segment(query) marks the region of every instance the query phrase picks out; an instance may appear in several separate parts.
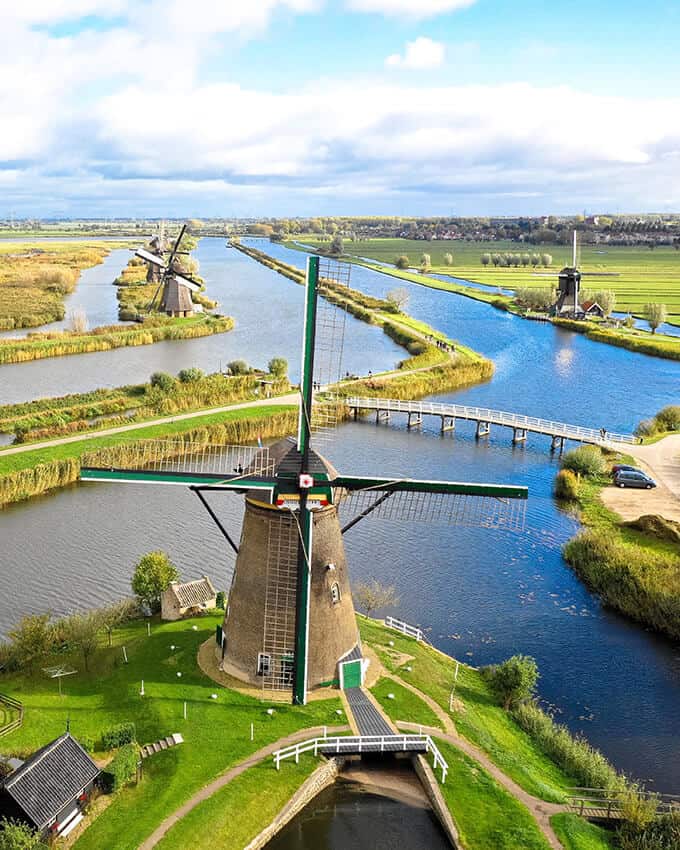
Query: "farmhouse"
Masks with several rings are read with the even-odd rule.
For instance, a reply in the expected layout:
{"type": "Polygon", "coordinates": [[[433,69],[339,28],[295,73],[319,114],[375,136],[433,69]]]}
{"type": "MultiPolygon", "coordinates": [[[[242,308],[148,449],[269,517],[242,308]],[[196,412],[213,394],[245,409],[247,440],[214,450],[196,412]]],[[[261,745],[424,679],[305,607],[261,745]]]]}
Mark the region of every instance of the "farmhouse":
{"type": "Polygon", "coordinates": [[[216,591],[207,575],[200,579],[185,583],[172,582],[168,589],[161,594],[161,619],[173,621],[187,616],[193,616],[206,610],[216,607],[216,591]]]}
{"type": "Polygon", "coordinates": [[[0,788],[0,817],[21,820],[43,834],[67,835],[83,818],[82,809],[100,772],[99,768],[83,748],[70,734],[66,733],[36,752],[16,770],[2,781],[0,788]]]}
{"type": "Polygon", "coordinates": [[[603,308],[596,302],[591,300],[587,300],[582,303],[581,307],[586,316],[597,316],[603,318],[605,314],[603,308]]]}

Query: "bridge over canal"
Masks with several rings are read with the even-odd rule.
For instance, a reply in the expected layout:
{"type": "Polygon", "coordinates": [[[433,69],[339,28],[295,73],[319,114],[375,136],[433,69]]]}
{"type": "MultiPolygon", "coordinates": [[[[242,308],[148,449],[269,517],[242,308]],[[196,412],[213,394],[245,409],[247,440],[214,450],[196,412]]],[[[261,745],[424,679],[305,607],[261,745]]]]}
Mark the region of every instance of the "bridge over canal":
{"type": "Polygon", "coordinates": [[[457,419],[476,422],[476,437],[489,435],[492,425],[510,428],[513,432],[513,443],[525,442],[528,432],[551,436],[551,449],[562,449],[566,440],[597,445],[607,448],[619,448],[637,443],[637,439],[632,435],[595,429],[513,413],[485,408],[453,404],[383,398],[349,397],[344,400],[356,419],[362,412],[375,411],[376,422],[387,421],[393,413],[407,415],[409,428],[421,425],[425,416],[440,418],[440,432],[454,431],[457,419]]]}

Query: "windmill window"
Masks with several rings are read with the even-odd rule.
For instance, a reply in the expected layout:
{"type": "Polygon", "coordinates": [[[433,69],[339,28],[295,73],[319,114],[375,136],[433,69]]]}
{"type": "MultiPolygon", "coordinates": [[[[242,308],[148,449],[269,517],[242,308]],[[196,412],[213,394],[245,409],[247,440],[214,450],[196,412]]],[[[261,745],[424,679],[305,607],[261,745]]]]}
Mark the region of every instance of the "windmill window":
{"type": "Polygon", "coordinates": [[[331,598],[332,604],[336,604],[340,602],[341,597],[339,585],[336,581],[331,586],[331,598]]]}
{"type": "Polygon", "coordinates": [[[264,653],[258,653],[257,675],[262,676],[267,676],[270,674],[271,664],[271,655],[264,653]]]}

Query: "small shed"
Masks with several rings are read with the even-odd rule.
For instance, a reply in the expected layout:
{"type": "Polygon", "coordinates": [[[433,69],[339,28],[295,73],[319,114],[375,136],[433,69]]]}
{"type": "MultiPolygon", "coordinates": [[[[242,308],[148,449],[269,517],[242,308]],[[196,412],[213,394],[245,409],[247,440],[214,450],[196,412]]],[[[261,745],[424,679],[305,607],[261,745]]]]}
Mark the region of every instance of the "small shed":
{"type": "Polygon", "coordinates": [[[586,316],[597,316],[603,318],[605,314],[604,310],[596,301],[588,300],[583,302],[581,306],[586,316]]]}
{"type": "Polygon", "coordinates": [[[82,811],[100,771],[96,764],[80,744],[67,732],[36,752],[0,784],[0,816],[21,820],[43,834],[67,835],[83,818],[82,811]]]}
{"type": "Polygon", "coordinates": [[[184,583],[172,582],[168,589],[161,594],[161,619],[173,621],[188,616],[192,616],[208,609],[216,607],[216,591],[207,575],[200,579],[184,583]]]}

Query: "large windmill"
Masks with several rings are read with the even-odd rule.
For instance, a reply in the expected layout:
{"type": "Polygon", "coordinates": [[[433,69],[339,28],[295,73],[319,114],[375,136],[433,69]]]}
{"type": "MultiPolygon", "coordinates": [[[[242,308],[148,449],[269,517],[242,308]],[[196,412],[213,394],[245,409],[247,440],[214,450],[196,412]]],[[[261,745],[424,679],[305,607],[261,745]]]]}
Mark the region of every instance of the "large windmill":
{"type": "Polygon", "coordinates": [[[187,276],[180,263],[178,257],[185,252],[179,250],[187,225],[183,225],[177,238],[166,259],[164,258],[165,248],[162,229],[159,237],[155,237],[152,243],[157,254],[142,248],[136,250],[135,255],[149,264],[149,274],[146,280],[159,283],[146,311],[151,312],[155,307],[160,294],[159,310],[171,316],[180,317],[190,316],[194,310],[191,293],[200,291],[200,286],[187,276]]]}
{"type": "MultiPolygon", "coordinates": [[[[317,316],[320,257],[308,258],[298,428],[296,438],[281,441],[270,448],[244,447],[195,448],[179,443],[175,448],[151,440],[140,446],[135,462],[118,463],[115,452],[80,470],[82,480],[183,485],[193,488],[237,556],[223,629],[222,662],[226,671],[248,682],[260,682],[265,690],[289,692],[295,704],[305,704],[309,689],[331,684],[341,679],[340,668],[356,662],[361,653],[344,550],[343,535],[369,515],[411,523],[434,522],[508,528],[521,526],[527,497],[526,487],[376,476],[340,475],[313,447],[313,408],[321,404],[314,356],[339,347],[321,338],[324,322],[317,316]],[[217,490],[245,494],[245,511],[239,546],[235,543],[204,496],[217,490]]],[[[339,278],[343,272],[324,271],[324,277],[339,278]]]]}
{"type": "MultiPolygon", "coordinates": [[[[552,316],[567,318],[585,318],[585,310],[581,307],[580,297],[581,280],[583,276],[608,277],[619,276],[614,272],[584,272],[579,269],[580,263],[578,237],[576,229],[573,233],[572,264],[563,268],[558,274],[557,300],[550,310],[552,316]]],[[[554,273],[543,273],[536,276],[555,277],[554,273]]]]}

